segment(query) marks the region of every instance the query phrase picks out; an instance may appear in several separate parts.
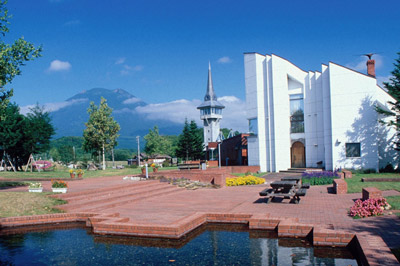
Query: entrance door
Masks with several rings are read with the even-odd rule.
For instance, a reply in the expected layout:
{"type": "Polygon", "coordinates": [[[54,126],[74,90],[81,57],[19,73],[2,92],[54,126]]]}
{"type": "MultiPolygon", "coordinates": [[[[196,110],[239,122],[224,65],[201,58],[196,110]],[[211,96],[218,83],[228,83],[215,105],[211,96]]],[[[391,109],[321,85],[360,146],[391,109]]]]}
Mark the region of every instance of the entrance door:
{"type": "Polygon", "coordinates": [[[291,167],[294,168],[305,168],[305,148],[303,143],[299,142],[294,142],[291,148],[291,167]]]}

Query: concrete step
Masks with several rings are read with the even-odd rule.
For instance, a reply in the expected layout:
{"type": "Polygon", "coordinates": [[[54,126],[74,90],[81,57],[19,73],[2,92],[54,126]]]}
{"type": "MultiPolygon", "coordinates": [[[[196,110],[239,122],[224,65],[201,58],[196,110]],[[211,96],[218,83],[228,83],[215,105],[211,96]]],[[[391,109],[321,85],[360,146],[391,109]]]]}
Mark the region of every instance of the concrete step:
{"type": "Polygon", "coordinates": [[[154,186],[148,187],[140,193],[135,193],[127,194],[120,196],[102,197],[101,199],[91,202],[85,202],[74,204],[59,205],[59,208],[65,210],[78,211],[101,211],[105,209],[112,208],[121,205],[137,201],[156,196],[164,195],[172,193],[183,190],[184,189],[167,184],[162,184],[161,182],[161,186],[154,186]]]}
{"type": "Polygon", "coordinates": [[[165,188],[170,186],[164,183],[152,183],[145,186],[140,186],[125,188],[118,190],[114,190],[110,192],[105,192],[101,193],[101,192],[85,197],[75,200],[75,199],[71,201],[69,199],[67,204],[69,208],[77,208],[81,206],[85,206],[95,204],[99,202],[103,202],[105,200],[111,200],[120,199],[128,196],[135,195],[137,196],[144,195],[150,191],[165,188]]]}
{"type": "Polygon", "coordinates": [[[301,173],[306,172],[319,171],[323,171],[323,169],[321,168],[290,168],[286,170],[282,170],[278,172],[283,173],[301,173]]]}
{"type": "Polygon", "coordinates": [[[118,188],[120,189],[104,190],[100,191],[100,190],[87,195],[81,195],[74,197],[65,199],[69,202],[68,203],[72,204],[75,202],[89,201],[93,199],[96,199],[100,197],[105,197],[109,196],[133,193],[137,192],[140,193],[140,191],[145,190],[149,187],[164,185],[159,182],[149,182],[147,183],[143,182],[139,182],[141,183],[132,184],[128,184],[125,186],[118,188]]]}
{"type": "Polygon", "coordinates": [[[54,195],[54,197],[63,199],[64,200],[70,200],[74,198],[84,197],[89,195],[93,195],[93,194],[110,192],[115,190],[117,191],[128,187],[143,186],[153,183],[159,183],[159,181],[157,180],[148,180],[144,181],[130,182],[129,181],[125,184],[118,185],[114,186],[99,188],[90,189],[82,191],[76,192],[69,192],[66,194],[62,194],[54,195]]]}

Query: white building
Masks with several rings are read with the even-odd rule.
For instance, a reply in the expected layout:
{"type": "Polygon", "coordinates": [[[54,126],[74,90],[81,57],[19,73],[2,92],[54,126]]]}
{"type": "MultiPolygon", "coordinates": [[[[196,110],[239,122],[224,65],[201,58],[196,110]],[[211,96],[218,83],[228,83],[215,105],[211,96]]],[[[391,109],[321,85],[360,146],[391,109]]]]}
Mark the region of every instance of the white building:
{"type": "Polygon", "coordinates": [[[378,170],[390,163],[394,165],[397,153],[392,149],[390,144],[394,134],[393,130],[380,124],[378,114],[375,110],[376,105],[387,109],[387,102],[394,99],[377,85],[375,77],[374,60],[368,60],[368,76],[331,62],[327,65],[323,64],[320,72],[304,71],[287,60],[275,55],[263,55],[256,53],[246,53],[244,56],[247,117],[249,121],[249,131],[255,134],[248,138],[248,154],[249,165],[260,165],[261,171],[275,172],[294,167],[323,167],[327,170],[342,168],[366,169],[371,168],[378,170]]]}

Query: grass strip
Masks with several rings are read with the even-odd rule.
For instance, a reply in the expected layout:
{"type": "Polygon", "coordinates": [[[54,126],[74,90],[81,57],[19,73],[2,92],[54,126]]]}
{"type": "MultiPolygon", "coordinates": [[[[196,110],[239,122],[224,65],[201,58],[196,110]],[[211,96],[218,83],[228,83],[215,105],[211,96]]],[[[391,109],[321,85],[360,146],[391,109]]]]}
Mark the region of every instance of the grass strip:
{"type": "Polygon", "coordinates": [[[379,189],[380,190],[396,190],[400,192],[400,182],[362,182],[361,179],[364,178],[388,178],[399,177],[399,174],[385,173],[381,173],[377,174],[353,174],[353,178],[344,179],[347,183],[348,187],[348,193],[360,193],[362,192],[362,188],[369,187],[375,187],[379,189]]]}
{"type": "Polygon", "coordinates": [[[13,217],[17,216],[38,215],[44,214],[59,213],[63,211],[54,208],[54,206],[64,204],[66,203],[66,201],[49,197],[52,193],[40,193],[18,192],[0,192],[0,217],[13,217]]]}

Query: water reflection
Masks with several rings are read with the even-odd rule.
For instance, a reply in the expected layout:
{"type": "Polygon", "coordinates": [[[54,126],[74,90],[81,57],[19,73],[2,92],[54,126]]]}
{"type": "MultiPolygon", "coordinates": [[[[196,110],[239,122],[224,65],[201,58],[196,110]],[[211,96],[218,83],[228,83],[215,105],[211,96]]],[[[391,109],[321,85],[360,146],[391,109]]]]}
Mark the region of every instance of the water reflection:
{"type": "Polygon", "coordinates": [[[149,238],[105,236],[94,235],[88,230],[81,228],[73,228],[61,225],[53,226],[49,232],[45,227],[24,229],[17,235],[15,230],[0,231],[0,265],[139,265],[277,265],[358,265],[347,250],[335,249],[335,258],[332,257],[331,249],[315,249],[304,239],[278,239],[275,232],[250,230],[244,225],[209,224],[195,230],[180,240],[173,240],[149,238]]]}

